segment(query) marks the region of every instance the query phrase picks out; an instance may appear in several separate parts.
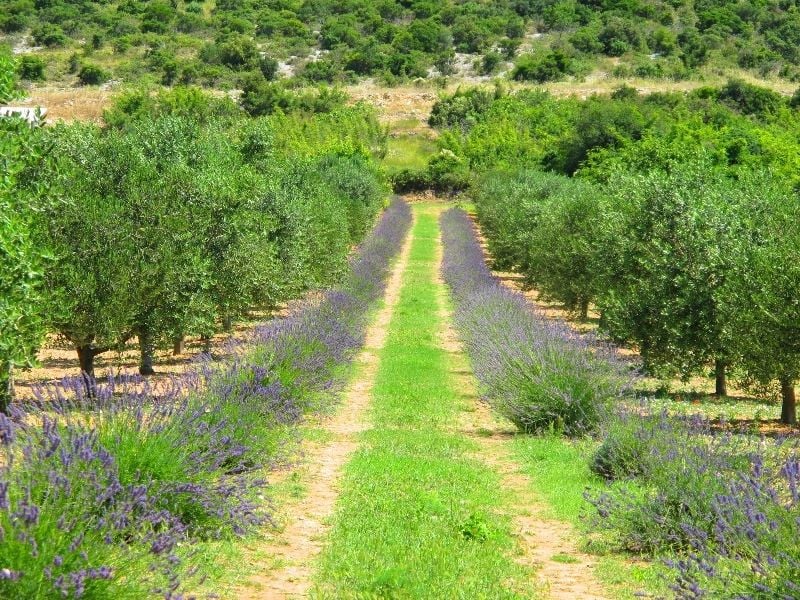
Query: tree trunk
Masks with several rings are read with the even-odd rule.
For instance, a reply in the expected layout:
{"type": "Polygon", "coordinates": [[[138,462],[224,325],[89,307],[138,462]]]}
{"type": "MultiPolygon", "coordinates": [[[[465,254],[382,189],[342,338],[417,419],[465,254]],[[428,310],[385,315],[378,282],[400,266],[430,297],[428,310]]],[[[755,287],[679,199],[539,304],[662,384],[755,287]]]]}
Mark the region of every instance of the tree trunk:
{"type": "Polygon", "coordinates": [[[781,386],[782,405],[781,418],[782,423],[794,425],[797,421],[796,414],[796,399],[795,382],[788,378],[781,378],[780,382],[781,386]]]}
{"type": "Polygon", "coordinates": [[[589,302],[588,298],[581,301],[580,306],[580,314],[581,320],[585,321],[588,320],[589,302]]]}
{"type": "Polygon", "coordinates": [[[145,330],[139,332],[139,341],[141,360],[139,369],[139,373],[144,376],[149,376],[155,373],[153,366],[154,360],[155,344],[149,331],[145,330]]]}
{"type": "Polygon", "coordinates": [[[222,320],[223,330],[228,333],[232,331],[233,327],[233,324],[232,319],[229,315],[225,315],[222,320]]]}
{"type": "Polygon", "coordinates": [[[182,355],[185,351],[185,339],[183,335],[176,337],[173,341],[173,355],[176,356],[182,355]]]}
{"type": "Polygon", "coordinates": [[[94,398],[95,386],[95,381],[94,360],[96,355],[100,353],[91,343],[87,345],[76,346],[76,350],[78,357],[82,376],[87,395],[94,398]]]}
{"type": "Polygon", "coordinates": [[[720,397],[728,396],[727,385],[727,365],[720,359],[716,359],[715,364],[715,394],[720,397]]]}
{"type": "Polygon", "coordinates": [[[91,345],[76,346],[76,351],[78,356],[80,368],[83,374],[87,375],[90,377],[94,378],[95,374],[94,369],[94,361],[95,357],[98,353],[94,347],[91,345]]]}
{"type": "Polygon", "coordinates": [[[9,363],[4,364],[0,364],[0,412],[7,413],[13,398],[14,393],[13,376],[13,365],[9,363]]]}
{"type": "Polygon", "coordinates": [[[211,336],[207,335],[201,335],[202,348],[203,353],[210,354],[211,348],[211,336]]]}

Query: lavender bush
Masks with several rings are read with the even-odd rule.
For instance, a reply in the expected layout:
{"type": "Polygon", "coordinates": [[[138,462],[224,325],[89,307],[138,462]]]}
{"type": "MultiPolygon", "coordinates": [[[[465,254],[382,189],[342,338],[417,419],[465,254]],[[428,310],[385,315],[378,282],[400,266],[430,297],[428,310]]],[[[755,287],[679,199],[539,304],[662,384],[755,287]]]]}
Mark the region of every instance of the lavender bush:
{"type": "Polygon", "coordinates": [[[797,439],[773,440],[740,433],[720,432],[699,416],[678,418],[664,414],[650,415],[643,408],[626,416],[620,415],[608,425],[605,439],[594,460],[595,470],[613,478],[629,477],[598,493],[586,494],[595,511],[589,520],[593,531],[604,533],[619,548],[649,555],[666,556],[675,576],[671,586],[679,598],[795,598],[800,555],[796,542],[800,520],[797,439]]]}
{"type": "Polygon", "coordinates": [[[160,391],[135,376],[100,384],[80,377],[40,389],[37,401],[11,419],[0,415],[0,439],[3,445],[0,491],[0,596],[24,598],[73,597],[96,598],[139,598],[154,594],[167,598],[181,598],[182,581],[187,577],[191,542],[212,537],[239,535],[270,518],[263,496],[265,483],[255,470],[273,465],[281,439],[308,412],[328,409],[345,381],[346,366],[362,343],[369,310],[384,291],[393,258],[398,252],[412,219],[406,203],[396,199],[354,257],[341,285],[294,315],[265,324],[226,362],[218,366],[207,359],[160,391]]]}
{"type": "Polygon", "coordinates": [[[595,430],[604,416],[627,393],[631,377],[626,368],[615,359],[612,349],[596,339],[576,333],[563,323],[548,319],[533,310],[522,295],[506,288],[488,270],[468,217],[462,210],[452,209],[444,213],[441,220],[444,246],[443,274],[452,291],[456,306],[455,320],[485,397],[499,411],[525,432],[556,430],[572,436],[585,434],[595,430]]]}
{"type": "Polygon", "coordinates": [[[592,430],[603,440],[592,460],[593,471],[612,482],[599,491],[586,494],[594,510],[588,521],[590,528],[622,550],[668,558],[674,577],[670,585],[678,598],[793,599],[800,597],[800,462],[797,439],[769,439],[738,432],[724,432],[700,416],[680,417],[654,412],[646,400],[617,402],[625,396],[625,370],[615,361],[610,348],[533,313],[522,296],[503,288],[487,268],[469,220],[461,210],[450,210],[441,217],[445,252],[443,272],[455,299],[457,324],[487,399],[526,432],[559,427],[571,435],[592,430]]]}
{"type": "Polygon", "coordinates": [[[18,414],[16,423],[0,414],[0,432],[5,462],[0,473],[0,595],[6,598],[82,597],[87,598],[141,598],[157,592],[168,598],[178,589],[178,575],[185,575],[178,553],[178,542],[186,538],[184,527],[175,516],[156,507],[150,488],[146,485],[125,485],[120,479],[115,457],[99,443],[96,432],[71,425],[61,425],[47,415],[40,415],[38,425],[22,424],[31,419],[18,414]]]}

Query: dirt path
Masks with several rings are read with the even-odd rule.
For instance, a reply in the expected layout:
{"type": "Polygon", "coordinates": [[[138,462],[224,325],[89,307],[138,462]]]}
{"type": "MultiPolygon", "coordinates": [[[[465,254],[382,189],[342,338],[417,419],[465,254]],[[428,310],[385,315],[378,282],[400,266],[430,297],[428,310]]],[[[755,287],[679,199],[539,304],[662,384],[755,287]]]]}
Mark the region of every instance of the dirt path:
{"type": "MultiPolygon", "coordinates": [[[[482,460],[501,476],[503,486],[509,494],[509,506],[514,517],[513,524],[520,548],[519,561],[536,569],[543,592],[552,600],[606,600],[603,587],[593,575],[594,558],[579,551],[576,542],[577,534],[569,524],[543,517],[547,509],[541,500],[536,498],[532,482],[513,458],[506,442],[514,432],[513,424],[503,422],[494,416],[487,405],[479,399],[474,378],[456,332],[452,326],[452,315],[445,296],[446,288],[439,274],[438,280],[441,287],[440,304],[442,329],[440,333],[442,345],[450,355],[450,376],[470,409],[462,413],[460,426],[463,433],[471,437],[481,447],[477,457],[482,460]]],[[[441,240],[438,247],[440,264],[442,251],[441,240]]]]}
{"type": "Polygon", "coordinates": [[[408,235],[387,285],[384,305],[367,331],[364,348],[357,359],[356,376],[346,391],[341,405],[335,416],[320,427],[331,437],[327,443],[309,450],[305,459],[309,469],[307,490],[301,502],[287,507],[283,517],[285,527],[281,533],[258,547],[258,554],[273,558],[268,571],[251,577],[246,586],[235,594],[241,600],[275,600],[285,598],[305,598],[309,593],[314,560],[322,548],[322,540],[339,491],[339,482],[341,470],[357,447],[357,435],[368,427],[363,417],[369,404],[378,364],[378,355],[385,343],[392,314],[399,298],[403,274],[408,264],[412,237],[408,235]]]}

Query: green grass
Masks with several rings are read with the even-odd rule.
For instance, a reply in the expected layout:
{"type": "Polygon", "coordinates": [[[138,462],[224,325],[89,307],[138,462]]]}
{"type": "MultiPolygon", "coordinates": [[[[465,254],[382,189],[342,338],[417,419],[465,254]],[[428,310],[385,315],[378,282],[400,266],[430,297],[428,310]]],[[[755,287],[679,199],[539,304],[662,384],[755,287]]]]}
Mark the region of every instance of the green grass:
{"type": "Polygon", "coordinates": [[[376,376],[371,414],[373,429],[363,435],[361,448],[346,467],[340,496],[326,548],[321,556],[315,590],[316,597],[355,598],[518,598],[534,596],[533,575],[512,560],[515,547],[498,475],[472,457],[478,446],[462,434],[448,432],[462,407],[447,374],[449,358],[438,342],[440,289],[434,281],[437,245],[437,221],[435,215],[419,209],[408,268],[376,376]]]}
{"type": "Polygon", "coordinates": [[[424,170],[427,166],[429,158],[437,152],[436,141],[422,134],[416,135],[406,135],[390,136],[387,143],[387,152],[383,162],[388,174],[396,173],[404,169],[417,170],[424,170]]]}
{"type": "MultiPolygon", "coordinates": [[[[597,489],[607,484],[589,471],[589,459],[595,447],[595,442],[588,440],[574,442],[558,436],[518,436],[511,441],[512,451],[550,510],[548,517],[570,523],[580,530],[584,528],[582,516],[592,508],[584,498],[584,492],[589,488],[597,489]]],[[[643,592],[646,597],[668,595],[661,577],[662,567],[654,563],[637,562],[626,556],[614,553],[596,541],[589,543],[588,536],[583,536],[589,551],[599,556],[596,574],[601,582],[609,586],[614,598],[627,599],[637,598],[637,592],[643,592]]]]}

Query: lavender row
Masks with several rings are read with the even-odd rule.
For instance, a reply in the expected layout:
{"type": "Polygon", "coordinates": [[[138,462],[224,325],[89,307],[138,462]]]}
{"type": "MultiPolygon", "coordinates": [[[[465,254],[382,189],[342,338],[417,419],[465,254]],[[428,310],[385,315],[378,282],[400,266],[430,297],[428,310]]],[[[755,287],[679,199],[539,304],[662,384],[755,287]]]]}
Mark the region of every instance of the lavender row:
{"type": "Polygon", "coordinates": [[[569,435],[581,435],[594,431],[619,400],[628,393],[631,376],[628,369],[615,358],[612,348],[589,336],[577,334],[563,323],[547,318],[532,309],[522,294],[506,288],[488,269],[468,216],[460,209],[452,209],[443,214],[441,221],[444,246],[443,275],[452,292],[455,303],[455,320],[483,394],[489,403],[524,432],[557,430],[569,435]]]}
{"type": "Polygon", "coordinates": [[[612,353],[598,356],[596,340],[575,334],[564,326],[532,313],[523,296],[504,288],[488,269],[467,215],[453,209],[442,217],[445,256],[443,270],[456,304],[456,321],[487,399],[526,432],[558,427],[571,434],[591,431],[604,440],[593,457],[592,470],[615,484],[586,495],[594,509],[589,521],[591,528],[623,551],[666,558],[671,569],[670,586],[676,597],[689,599],[712,598],[760,599],[800,597],[800,562],[800,461],[796,440],[760,438],[723,432],[702,417],[678,417],[653,412],[646,400],[587,406],[588,402],[604,398],[595,391],[612,390],[605,398],[623,399],[622,387],[607,387],[609,374],[622,373],[614,364],[612,353]]]}
{"type": "Polygon", "coordinates": [[[186,589],[199,589],[204,574],[192,568],[199,541],[240,535],[270,520],[267,483],[260,474],[283,458],[282,446],[296,434],[295,424],[308,412],[327,410],[336,399],[345,379],[346,368],[363,342],[369,310],[384,292],[393,257],[399,252],[412,218],[406,203],[396,199],[352,259],[343,283],[292,316],[264,324],[230,360],[220,366],[208,359],[158,392],[135,376],[100,384],[77,378],[39,389],[36,402],[0,417],[2,464],[0,468],[0,597],[17,598],[184,598],[186,589]]]}

